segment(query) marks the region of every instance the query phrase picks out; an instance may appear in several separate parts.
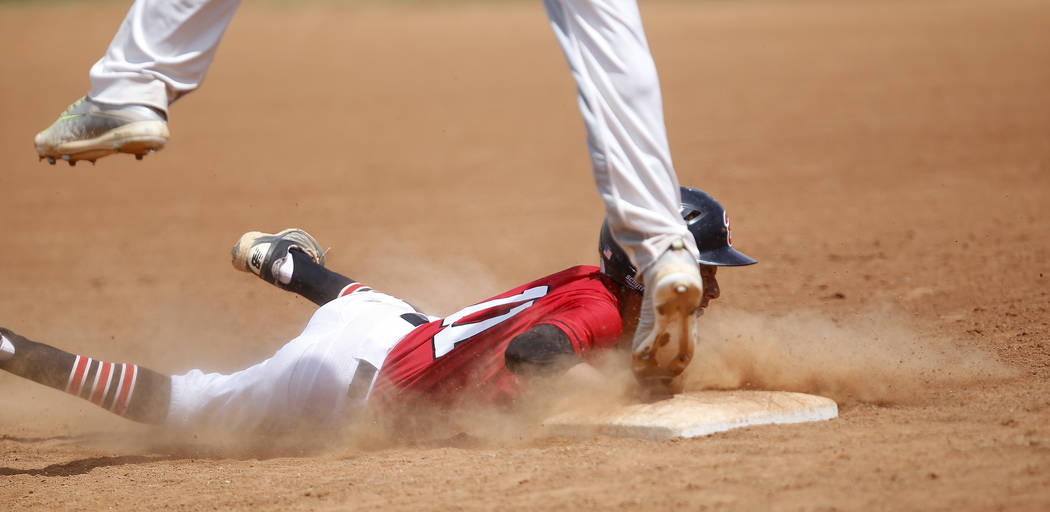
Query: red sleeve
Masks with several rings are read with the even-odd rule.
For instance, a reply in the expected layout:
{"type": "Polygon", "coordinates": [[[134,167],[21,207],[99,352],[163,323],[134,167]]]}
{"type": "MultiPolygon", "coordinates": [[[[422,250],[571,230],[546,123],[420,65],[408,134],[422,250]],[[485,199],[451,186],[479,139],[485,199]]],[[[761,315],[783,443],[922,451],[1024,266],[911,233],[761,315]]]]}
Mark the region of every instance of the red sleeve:
{"type": "Polygon", "coordinates": [[[555,326],[564,332],[569,338],[577,355],[584,357],[590,350],[616,347],[622,328],[622,324],[616,302],[597,293],[593,298],[589,297],[585,300],[579,300],[555,313],[541,319],[536,323],[555,326]]]}

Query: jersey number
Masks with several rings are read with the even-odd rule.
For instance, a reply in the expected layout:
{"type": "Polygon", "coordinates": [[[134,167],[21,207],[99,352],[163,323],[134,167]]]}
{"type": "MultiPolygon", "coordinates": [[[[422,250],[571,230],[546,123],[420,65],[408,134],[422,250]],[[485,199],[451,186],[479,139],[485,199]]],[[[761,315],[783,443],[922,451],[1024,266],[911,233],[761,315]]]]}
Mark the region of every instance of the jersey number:
{"type": "Polygon", "coordinates": [[[442,330],[433,336],[434,358],[438,358],[452,351],[458,343],[465,341],[517,315],[534,304],[535,300],[545,296],[549,290],[549,286],[538,286],[524,291],[517,295],[490,300],[466,308],[445,318],[442,323],[442,330]],[[505,306],[516,303],[521,303],[502,315],[490,317],[478,322],[461,324],[456,323],[461,319],[489,309],[505,306]]]}

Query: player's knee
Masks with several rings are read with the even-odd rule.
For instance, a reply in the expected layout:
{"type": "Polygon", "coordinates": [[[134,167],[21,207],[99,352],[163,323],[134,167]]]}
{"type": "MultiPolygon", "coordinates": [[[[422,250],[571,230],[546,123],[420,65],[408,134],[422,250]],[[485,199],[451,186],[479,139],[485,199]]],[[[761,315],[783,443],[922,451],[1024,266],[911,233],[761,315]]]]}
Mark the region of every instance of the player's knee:
{"type": "Polygon", "coordinates": [[[660,98],[660,89],[657,71],[651,60],[647,62],[643,60],[631,67],[629,72],[615,76],[616,88],[623,100],[631,103],[642,104],[651,102],[660,98]]]}

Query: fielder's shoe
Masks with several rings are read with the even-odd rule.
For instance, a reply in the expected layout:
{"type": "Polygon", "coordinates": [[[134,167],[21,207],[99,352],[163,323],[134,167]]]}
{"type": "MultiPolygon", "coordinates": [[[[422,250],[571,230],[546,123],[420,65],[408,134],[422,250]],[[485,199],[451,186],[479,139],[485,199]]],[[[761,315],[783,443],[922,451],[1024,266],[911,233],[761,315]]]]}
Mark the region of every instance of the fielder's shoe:
{"type": "Polygon", "coordinates": [[[40,159],[47,158],[52,165],[59,159],[68,161],[71,166],[81,159],[93,162],[99,158],[118,152],[134,154],[138,160],[150,152],[160,150],[165,146],[170,136],[166,116],[163,112],[144,105],[108,105],[95,102],[88,97],[83,97],[74,103],[48,128],[36,135],[34,142],[40,159]]]}
{"type": "Polygon", "coordinates": [[[306,232],[300,229],[286,229],[275,234],[264,233],[255,231],[245,233],[232,248],[232,264],[238,270],[255,274],[270,283],[276,283],[278,270],[290,250],[297,250],[307,255],[316,263],[323,266],[325,262],[325,252],[317,241],[306,232]]]}
{"type": "Polygon", "coordinates": [[[634,336],[632,348],[632,369],[636,377],[644,384],[659,387],[669,387],[673,379],[682,373],[691,361],[697,333],[697,318],[695,313],[702,301],[703,288],[698,265],[694,257],[686,250],[683,242],[679,239],[647,269],[642,277],[645,287],[639,323],[634,336]]]}

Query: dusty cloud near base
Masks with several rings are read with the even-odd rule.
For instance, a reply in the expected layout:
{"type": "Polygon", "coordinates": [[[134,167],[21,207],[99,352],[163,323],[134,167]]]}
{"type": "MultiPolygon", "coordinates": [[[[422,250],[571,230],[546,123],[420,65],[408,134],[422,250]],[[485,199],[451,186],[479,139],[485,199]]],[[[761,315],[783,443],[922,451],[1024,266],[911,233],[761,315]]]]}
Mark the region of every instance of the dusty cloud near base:
{"type": "Polygon", "coordinates": [[[903,313],[886,306],[879,306],[839,321],[817,311],[800,311],[778,316],[734,310],[716,310],[704,317],[696,357],[684,375],[686,390],[713,389],[762,389],[807,392],[827,396],[841,403],[860,402],[895,403],[916,401],[922,388],[933,386],[964,386],[971,383],[1010,377],[1015,371],[998,361],[993,354],[960,342],[933,335],[920,335],[903,313]]]}

